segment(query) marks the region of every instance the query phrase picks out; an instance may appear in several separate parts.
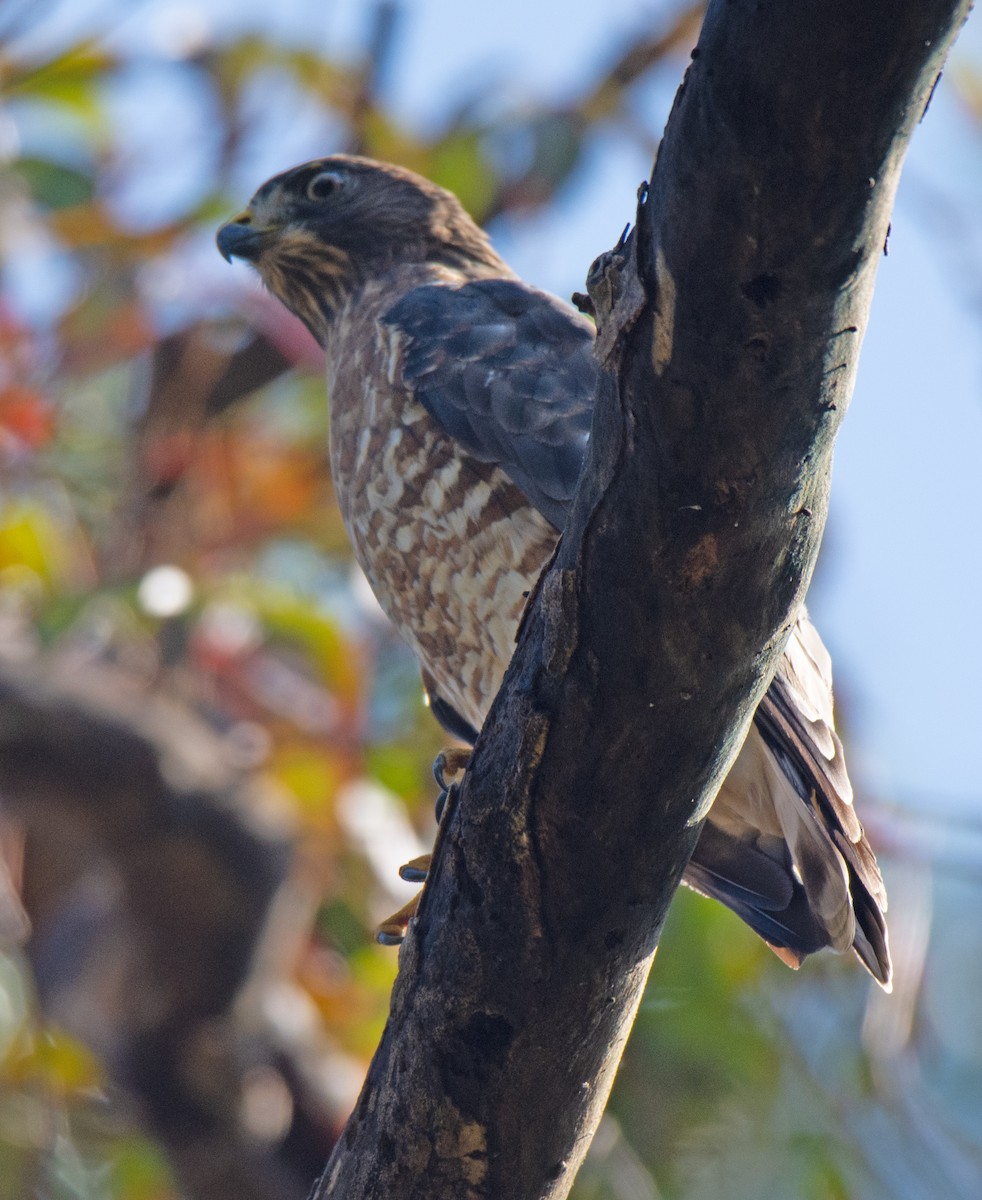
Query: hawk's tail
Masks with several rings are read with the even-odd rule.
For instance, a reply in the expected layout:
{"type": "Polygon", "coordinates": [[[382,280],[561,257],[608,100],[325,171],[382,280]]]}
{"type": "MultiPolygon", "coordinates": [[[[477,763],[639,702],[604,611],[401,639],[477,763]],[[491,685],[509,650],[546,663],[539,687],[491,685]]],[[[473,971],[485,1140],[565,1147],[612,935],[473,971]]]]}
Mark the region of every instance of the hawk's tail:
{"type": "Polygon", "coordinates": [[[754,718],[754,725],[714,804],[683,879],[689,886],[726,904],[754,929],[789,966],[798,967],[806,955],[827,947],[840,951],[852,949],[884,989],[890,990],[891,967],[885,918],[887,897],[878,865],[852,804],[852,788],[846,771],[842,746],[833,729],[829,659],[817,634],[803,612],[789,641],[784,659],[754,718]]]}

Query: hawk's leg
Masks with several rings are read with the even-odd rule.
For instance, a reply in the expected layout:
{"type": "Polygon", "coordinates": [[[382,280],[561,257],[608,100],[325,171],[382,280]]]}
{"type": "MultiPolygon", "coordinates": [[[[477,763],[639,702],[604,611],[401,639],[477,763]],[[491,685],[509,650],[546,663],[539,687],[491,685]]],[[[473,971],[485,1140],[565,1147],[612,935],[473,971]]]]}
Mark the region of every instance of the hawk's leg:
{"type": "MultiPolygon", "coordinates": [[[[449,748],[439,753],[433,764],[434,777],[441,790],[436,802],[436,817],[441,829],[444,815],[456,799],[462,778],[470,759],[470,750],[465,748],[449,748]]],[[[422,894],[422,890],[404,906],[380,925],[376,935],[378,941],[384,945],[399,945],[404,939],[410,921],[416,914],[422,894]]],[[[425,884],[427,880],[433,855],[424,854],[403,865],[398,872],[404,881],[425,884]]],[[[433,854],[437,852],[440,836],[439,830],[433,854]]]]}

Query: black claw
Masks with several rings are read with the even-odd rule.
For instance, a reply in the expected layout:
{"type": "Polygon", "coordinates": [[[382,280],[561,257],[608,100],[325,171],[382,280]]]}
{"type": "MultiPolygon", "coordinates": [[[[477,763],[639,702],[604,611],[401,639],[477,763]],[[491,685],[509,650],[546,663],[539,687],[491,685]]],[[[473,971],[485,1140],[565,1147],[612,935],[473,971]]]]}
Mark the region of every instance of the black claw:
{"type": "Polygon", "coordinates": [[[455,782],[449,785],[443,785],[442,789],[436,800],[435,809],[435,817],[438,825],[442,823],[443,815],[446,810],[447,804],[452,795],[455,796],[459,790],[459,784],[455,782]]]}
{"type": "Polygon", "coordinates": [[[401,945],[405,938],[404,934],[399,935],[386,932],[380,930],[376,932],[376,940],[380,945],[393,947],[401,945]]]}
{"type": "Polygon", "coordinates": [[[411,864],[405,864],[399,868],[399,876],[404,882],[424,884],[428,876],[427,870],[416,867],[411,864]]]}

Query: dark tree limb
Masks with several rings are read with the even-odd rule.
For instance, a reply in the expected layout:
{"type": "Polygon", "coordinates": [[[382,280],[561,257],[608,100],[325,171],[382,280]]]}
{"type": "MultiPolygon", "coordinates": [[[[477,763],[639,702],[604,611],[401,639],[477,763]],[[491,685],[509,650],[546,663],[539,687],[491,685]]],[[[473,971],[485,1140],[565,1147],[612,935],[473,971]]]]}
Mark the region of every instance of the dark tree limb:
{"type": "Polygon", "coordinates": [[[532,603],[514,662],[482,734],[459,802],[448,816],[418,920],[403,947],[390,1018],[359,1103],[320,1183],[319,1197],[522,1199],[565,1196],[602,1111],[643,987],[667,908],[710,802],[733,759],[775,666],[811,573],[825,518],[833,440],[847,405],[903,154],[968,5],[964,0],[805,0],[795,4],[723,0],[711,4],[693,63],[680,90],[633,241],[597,267],[592,292],[609,370],[596,416],[589,468],[559,554],[532,603]]]}

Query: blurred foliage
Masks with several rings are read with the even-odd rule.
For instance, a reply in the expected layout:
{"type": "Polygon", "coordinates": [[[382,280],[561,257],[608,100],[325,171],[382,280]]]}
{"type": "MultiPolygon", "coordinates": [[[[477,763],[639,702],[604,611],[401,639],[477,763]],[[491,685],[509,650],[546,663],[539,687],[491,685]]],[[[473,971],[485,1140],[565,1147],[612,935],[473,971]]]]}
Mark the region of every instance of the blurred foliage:
{"type": "MultiPolygon", "coordinates": [[[[358,583],[329,485],[319,352],[301,327],[214,254],[213,230],[263,178],[258,168],[299,117],[326,149],[346,149],[400,161],[456,191],[480,221],[546,206],[571,184],[593,138],[614,124],[653,150],[654,134],[636,119],[631,90],[695,39],[699,8],[680,8],[657,36],[634,37],[564,105],[515,108],[461,100],[425,135],[406,126],[379,99],[380,80],[400,47],[398,9],[366,3],[363,54],[346,57],[328,47],[288,44],[249,30],[226,35],[193,20],[156,50],[124,35],[133,18],[121,4],[92,5],[85,31],[71,34],[70,5],[10,3],[0,9],[0,151],[5,156],[0,189],[0,638],[5,656],[71,652],[79,662],[112,660],[182,700],[224,733],[287,795],[298,830],[298,878],[316,916],[290,967],[339,1055],[365,1068],[384,1021],[397,956],[374,943],[373,927],[398,902],[392,855],[372,854],[372,844],[425,845],[433,835],[431,761],[444,739],[422,707],[415,668],[358,583]],[[177,566],[190,589],[174,606],[160,564],[177,566]],[[353,801],[371,789],[371,832],[353,801]]],[[[727,913],[685,893],[675,904],[608,1116],[576,1187],[577,1200],[676,1197],[945,1197],[982,1178],[980,1056],[947,1043],[919,998],[923,950],[910,949],[900,1028],[876,996],[864,1015],[867,981],[837,962],[814,964],[794,979],[727,913]],[[941,1190],[921,1190],[936,1167],[941,1190]],[[898,1177],[890,1162],[919,1160],[898,1177]]],[[[163,1200],[178,1195],[159,1148],[118,1111],[102,1065],[79,1043],[42,1019],[20,954],[0,956],[0,1200],[31,1196],[163,1200]]]]}

